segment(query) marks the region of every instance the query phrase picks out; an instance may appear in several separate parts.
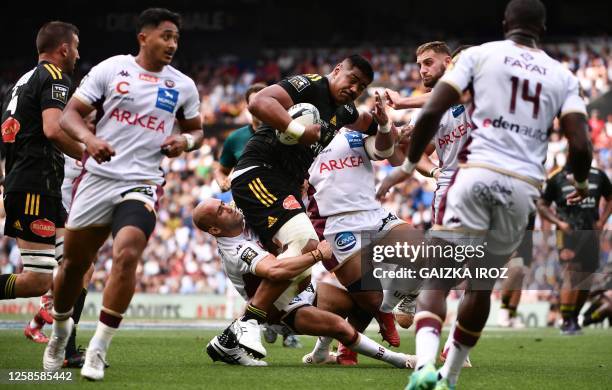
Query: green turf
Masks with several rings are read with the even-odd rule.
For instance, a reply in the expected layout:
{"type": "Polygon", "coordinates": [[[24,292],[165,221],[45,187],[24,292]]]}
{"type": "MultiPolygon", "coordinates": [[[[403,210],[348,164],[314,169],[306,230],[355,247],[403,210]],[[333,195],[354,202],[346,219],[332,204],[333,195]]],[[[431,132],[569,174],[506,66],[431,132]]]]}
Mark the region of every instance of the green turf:
{"type": "MultiPolygon", "coordinates": [[[[91,383],[80,380],[78,388],[131,388],[146,389],[187,388],[232,390],[237,389],[403,389],[410,371],[391,368],[380,362],[362,356],[358,367],[304,367],[300,358],[313,346],[314,338],[302,337],[304,348],[295,350],[281,347],[279,340],[275,345],[267,345],[269,367],[257,368],[229,366],[222,363],[212,363],[202,349],[214,333],[209,331],[182,330],[178,331],[162,330],[147,331],[125,330],[117,334],[107,358],[111,365],[103,383],[91,383]]],[[[612,389],[612,329],[587,330],[585,336],[561,337],[556,329],[521,331],[487,331],[471,355],[475,367],[463,370],[459,384],[463,389],[612,389]]],[[[44,347],[25,340],[19,330],[0,330],[0,369],[40,369],[44,347]]],[[[403,333],[401,351],[414,352],[414,340],[412,331],[403,333]]],[[[80,343],[85,343],[93,332],[83,331],[79,333],[80,343]]],[[[41,388],[41,385],[24,385],[16,388],[41,388]]]]}

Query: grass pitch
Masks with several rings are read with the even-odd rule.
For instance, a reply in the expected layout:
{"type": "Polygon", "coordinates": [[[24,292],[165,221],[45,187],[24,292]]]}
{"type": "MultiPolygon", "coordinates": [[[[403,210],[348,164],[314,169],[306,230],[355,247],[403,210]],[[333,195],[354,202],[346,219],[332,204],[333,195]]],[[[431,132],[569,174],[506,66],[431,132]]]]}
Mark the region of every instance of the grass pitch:
{"type": "MultiPolygon", "coordinates": [[[[359,365],[355,367],[326,366],[314,367],[301,365],[301,357],[313,347],[315,338],[302,336],[303,349],[283,348],[279,339],[274,345],[267,344],[269,367],[257,368],[233,366],[212,362],[203,351],[204,346],[216,333],[212,331],[178,330],[120,330],[113,340],[107,359],[111,365],[102,383],[90,383],[79,378],[78,370],[73,371],[77,379],[75,388],[200,389],[295,389],[404,389],[411,371],[393,368],[381,362],[361,356],[359,365]]],[[[612,389],[612,329],[587,329],[584,336],[568,337],[559,335],[557,329],[506,331],[487,330],[471,356],[474,368],[463,370],[458,384],[460,389],[612,389]]],[[[20,330],[0,330],[0,367],[6,376],[6,369],[25,370],[41,370],[44,345],[35,344],[25,339],[20,330]]],[[[402,332],[402,352],[414,353],[413,332],[402,332]]],[[[18,388],[66,387],[71,385],[32,384],[22,384],[18,388]]],[[[92,335],[92,331],[80,331],[78,341],[85,345],[92,335]]],[[[378,340],[378,336],[369,334],[378,340]]]]}

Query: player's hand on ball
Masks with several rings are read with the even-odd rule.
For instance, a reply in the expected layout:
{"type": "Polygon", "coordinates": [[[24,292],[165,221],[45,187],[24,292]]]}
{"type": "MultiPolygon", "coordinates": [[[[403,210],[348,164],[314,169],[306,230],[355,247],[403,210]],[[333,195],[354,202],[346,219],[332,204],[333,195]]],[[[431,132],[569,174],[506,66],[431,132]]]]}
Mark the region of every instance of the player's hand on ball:
{"type": "Polygon", "coordinates": [[[86,142],[86,149],[89,155],[98,163],[102,163],[111,160],[111,157],[115,155],[115,151],[110,144],[103,140],[92,135],[86,142]]]}
{"type": "Polygon", "coordinates": [[[297,143],[304,145],[310,145],[316,143],[320,138],[320,134],[321,126],[318,124],[314,124],[310,125],[307,125],[304,132],[299,139],[297,143]]]}
{"type": "Polygon", "coordinates": [[[169,157],[175,157],[179,156],[182,152],[186,150],[188,146],[186,138],[181,135],[175,134],[166,138],[161,146],[161,153],[169,157]]]}
{"type": "Polygon", "coordinates": [[[331,259],[332,255],[332,252],[331,247],[326,240],[319,242],[317,248],[321,253],[323,260],[327,260],[331,259]]]}

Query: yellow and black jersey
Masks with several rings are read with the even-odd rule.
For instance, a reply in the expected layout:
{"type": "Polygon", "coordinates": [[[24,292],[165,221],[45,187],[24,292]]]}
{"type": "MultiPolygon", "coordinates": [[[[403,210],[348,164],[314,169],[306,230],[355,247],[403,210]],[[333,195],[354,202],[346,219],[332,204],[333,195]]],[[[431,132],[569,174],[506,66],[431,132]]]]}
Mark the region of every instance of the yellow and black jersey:
{"type": "Polygon", "coordinates": [[[354,103],[342,105],[337,105],[332,98],[328,79],[324,76],[313,74],[305,74],[290,77],[279,82],[278,85],[284,89],[292,99],[294,104],[303,103],[310,103],[318,109],[321,121],[321,133],[320,140],[314,144],[309,146],[299,145],[286,145],[281,143],[276,136],[276,130],[270,126],[264,125],[251,137],[244,149],[235,169],[239,170],[253,166],[264,166],[282,170],[283,174],[297,186],[301,185],[314,158],[329,144],[336,134],[343,126],[354,123],[360,116],[354,103]]]}
{"type": "Polygon", "coordinates": [[[43,60],[33,69],[22,76],[3,98],[1,117],[1,130],[6,162],[5,192],[29,192],[61,197],[61,185],[64,173],[64,158],[62,152],[44,135],[42,114],[45,110],[53,108],[63,110],[72,91],[72,84],[70,79],[58,66],[43,60]]]}

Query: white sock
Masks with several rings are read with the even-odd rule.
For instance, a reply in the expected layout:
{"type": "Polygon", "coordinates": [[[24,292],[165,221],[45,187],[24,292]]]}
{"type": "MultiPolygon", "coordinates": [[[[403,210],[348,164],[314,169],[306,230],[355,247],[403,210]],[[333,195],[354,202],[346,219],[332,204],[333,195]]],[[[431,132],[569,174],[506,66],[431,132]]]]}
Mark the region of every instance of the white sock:
{"type": "Polygon", "coordinates": [[[57,313],[54,308],[52,311],[52,315],[54,318],[52,329],[53,336],[61,338],[65,338],[69,337],[72,330],[69,321],[72,314],[72,309],[65,313],[57,313]]]}
{"type": "Polygon", "coordinates": [[[439,372],[442,377],[447,379],[451,385],[456,384],[459,374],[464,362],[468,356],[470,350],[474,347],[467,346],[459,343],[455,341],[456,342],[452,342],[444,365],[440,368],[439,372]]]}
{"type": "Polygon", "coordinates": [[[91,340],[89,344],[89,349],[100,349],[106,352],[111,342],[112,338],[118,329],[119,328],[113,328],[99,321],[94,335],[91,340]]]}
{"type": "Polygon", "coordinates": [[[391,313],[393,310],[401,300],[404,295],[396,290],[383,290],[383,299],[382,303],[380,307],[380,311],[386,313],[391,313]]]}
{"type": "Polygon", "coordinates": [[[429,312],[419,312],[415,318],[415,322],[417,330],[415,339],[417,360],[416,368],[419,369],[425,365],[431,363],[435,363],[438,351],[440,339],[440,331],[442,324],[437,315],[429,312]],[[418,325],[422,321],[427,321],[431,321],[426,325],[418,325]],[[434,324],[438,324],[434,328],[434,324]]]}
{"type": "Polygon", "coordinates": [[[455,331],[456,325],[456,321],[453,321],[451,328],[448,335],[444,346],[443,351],[449,349],[452,344],[453,337],[452,339],[452,337],[455,331]]]}
{"type": "Polygon", "coordinates": [[[315,361],[322,361],[326,359],[329,354],[330,345],[334,339],[330,337],[326,337],[320,336],[317,339],[315,346],[312,352],[315,361]]]}
{"type": "Polygon", "coordinates": [[[348,347],[355,352],[375,359],[384,361],[398,368],[406,368],[406,355],[389,350],[364,335],[360,333],[357,342],[348,347]]]}

